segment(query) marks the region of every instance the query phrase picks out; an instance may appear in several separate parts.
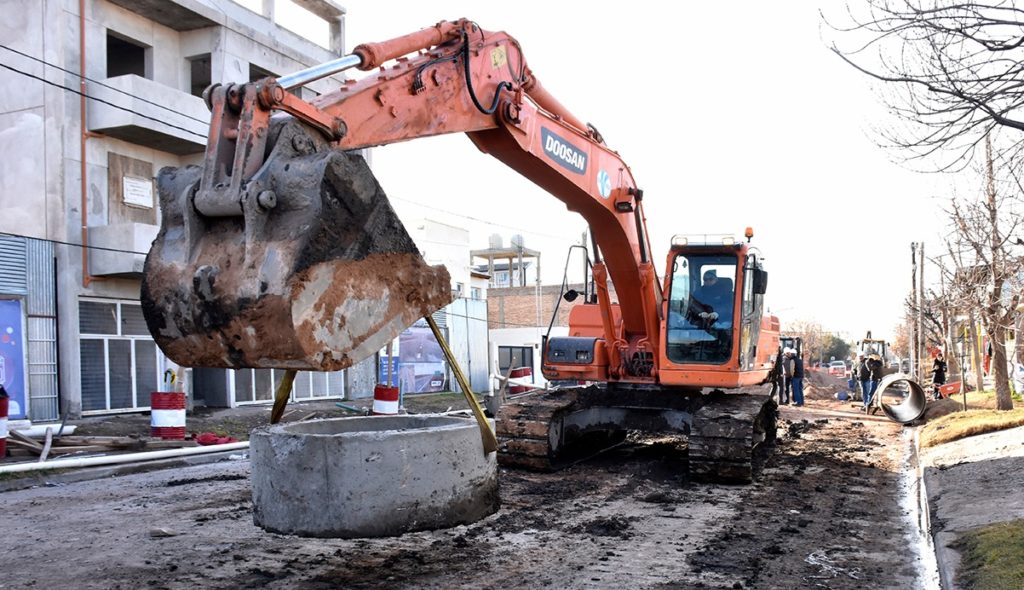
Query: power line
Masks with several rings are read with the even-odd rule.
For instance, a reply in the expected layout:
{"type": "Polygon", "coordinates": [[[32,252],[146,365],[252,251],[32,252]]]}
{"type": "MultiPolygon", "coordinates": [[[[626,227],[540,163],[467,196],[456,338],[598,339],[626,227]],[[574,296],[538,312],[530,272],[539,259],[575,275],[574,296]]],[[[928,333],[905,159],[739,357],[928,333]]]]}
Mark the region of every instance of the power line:
{"type": "Polygon", "coordinates": [[[10,47],[0,44],[0,48],[4,49],[50,67],[93,83],[130,97],[134,99],[166,110],[179,116],[193,120],[207,126],[209,122],[175,110],[167,106],[138,96],[100,81],[73,71],[10,47]]]}
{"type": "Polygon", "coordinates": [[[84,248],[88,250],[95,250],[126,254],[133,254],[145,256],[149,253],[142,252],[120,249],[91,245],[85,246],[79,243],[69,242],[47,238],[43,238],[8,232],[0,231],[0,236],[34,240],[73,247],[84,248]]]}
{"type": "MultiPolygon", "coordinates": [[[[0,231],[0,237],[7,237],[34,240],[67,246],[82,248],[89,250],[93,250],[125,254],[130,254],[146,256],[149,253],[120,249],[103,247],[94,245],[84,246],[82,244],[46,238],[41,238],[20,234],[10,232],[0,231]]],[[[475,321],[489,322],[488,318],[484,318],[455,313],[449,311],[447,315],[475,321]]],[[[543,328],[543,326],[537,326],[533,324],[526,324],[507,321],[501,321],[497,324],[518,327],[522,327],[543,328]]],[[[473,301],[474,299],[463,297],[457,298],[461,300],[473,301]]]]}
{"type": "Polygon", "coordinates": [[[208,137],[203,134],[197,133],[189,129],[169,123],[160,119],[143,114],[133,110],[93,96],[57,83],[48,80],[42,77],[23,71],[4,63],[0,63],[0,67],[4,68],[27,77],[35,79],[50,85],[89,99],[138,116],[185,132],[200,138],[205,142],[208,137]]]}
{"type": "MultiPolygon", "coordinates": [[[[195,121],[204,125],[209,125],[207,121],[177,111],[167,106],[141,97],[92,78],[73,71],[5,45],[0,44],[1,48],[16,54],[119,93],[138,101],[146,103],[168,111],[182,117],[195,121]]],[[[191,130],[110,102],[106,100],[93,96],[21,70],[7,64],[0,63],[0,66],[15,72],[87,98],[136,115],[207,140],[207,136],[191,130]]],[[[564,235],[557,235],[534,231],[489,220],[479,218],[411,200],[398,197],[388,197],[390,199],[429,209],[450,215],[488,225],[520,232],[530,235],[560,240],[572,240],[572,238],[564,235]]]]}

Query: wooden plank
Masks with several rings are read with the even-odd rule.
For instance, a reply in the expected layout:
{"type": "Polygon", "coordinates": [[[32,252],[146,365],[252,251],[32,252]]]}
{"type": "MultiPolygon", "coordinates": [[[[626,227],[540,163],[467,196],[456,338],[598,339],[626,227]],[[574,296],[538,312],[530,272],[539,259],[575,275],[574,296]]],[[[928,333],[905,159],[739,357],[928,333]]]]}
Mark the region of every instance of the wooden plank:
{"type": "Polygon", "coordinates": [[[81,445],[113,445],[128,446],[141,444],[142,439],[124,436],[63,436],[58,439],[62,446],[81,445]]]}
{"type": "Polygon", "coordinates": [[[182,448],[199,446],[195,440],[148,440],[144,441],[139,441],[144,443],[142,447],[146,450],[182,448]]]}
{"type": "Polygon", "coordinates": [[[52,428],[47,427],[45,434],[45,440],[43,448],[39,456],[38,462],[44,462],[47,458],[51,449],[52,444],[53,440],[53,433],[52,428]]]}
{"type": "Polygon", "coordinates": [[[108,447],[98,445],[96,446],[78,446],[58,447],[60,446],[51,447],[50,454],[57,455],[73,453],[86,453],[109,452],[112,450],[108,447]]]}
{"type": "Polygon", "coordinates": [[[41,445],[35,442],[29,443],[10,437],[7,441],[8,448],[19,448],[31,452],[33,456],[38,456],[41,450],[41,445]]]}
{"type": "Polygon", "coordinates": [[[9,441],[13,441],[16,440],[31,446],[33,448],[38,452],[42,451],[43,447],[41,444],[29,437],[15,430],[11,430],[9,433],[9,441]]]}

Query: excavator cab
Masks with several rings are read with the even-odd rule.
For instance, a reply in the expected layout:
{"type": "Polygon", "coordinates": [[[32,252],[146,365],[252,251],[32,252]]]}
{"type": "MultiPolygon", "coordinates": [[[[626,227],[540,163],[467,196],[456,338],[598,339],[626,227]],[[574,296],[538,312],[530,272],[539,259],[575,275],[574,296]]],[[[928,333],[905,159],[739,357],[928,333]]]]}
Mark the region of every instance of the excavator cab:
{"type": "Polygon", "coordinates": [[[666,306],[663,353],[665,358],[660,371],[662,382],[668,384],[705,384],[709,386],[736,387],[756,383],[764,379],[764,359],[758,358],[772,353],[758,348],[767,278],[757,251],[726,236],[718,239],[675,238],[668,259],[669,268],[666,274],[666,306]]]}
{"type": "Polygon", "coordinates": [[[802,348],[802,340],[800,337],[792,336],[785,336],[780,338],[780,349],[784,350],[787,349],[792,349],[798,357],[803,357],[802,348]]]}

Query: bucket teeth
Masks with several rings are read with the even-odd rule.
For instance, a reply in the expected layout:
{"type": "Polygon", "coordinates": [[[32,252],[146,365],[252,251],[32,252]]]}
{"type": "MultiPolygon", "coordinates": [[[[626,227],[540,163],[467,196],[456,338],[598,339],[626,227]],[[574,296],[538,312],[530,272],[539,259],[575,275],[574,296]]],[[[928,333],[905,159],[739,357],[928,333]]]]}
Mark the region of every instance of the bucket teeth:
{"type": "Polygon", "coordinates": [[[325,371],[341,370],[372,355],[418,319],[451,302],[450,278],[445,267],[427,265],[362,157],[334,150],[318,140],[298,142],[295,137],[310,137],[294,120],[271,128],[274,150],[241,193],[241,215],[205,216],[192,203],[203,171],[196,167],[165,169],[157,176],[163,223],[146,261],[141,297],[147,324],[158,345],[170,359],[183,366],[237,368],[283,368],[325,371]]]}

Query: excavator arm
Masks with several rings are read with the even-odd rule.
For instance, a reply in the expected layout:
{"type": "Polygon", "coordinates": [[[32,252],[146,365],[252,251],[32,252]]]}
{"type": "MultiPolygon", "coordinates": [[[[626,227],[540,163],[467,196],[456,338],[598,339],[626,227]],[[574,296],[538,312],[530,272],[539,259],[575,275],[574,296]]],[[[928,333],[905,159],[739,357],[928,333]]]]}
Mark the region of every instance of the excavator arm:
{"type": "MultiPolygon", "coordinates": [[[[372,354],[417,319],[447,304],[451,298],[446,270],[426,265],[357,150],[446,133],[465,132],[476,146],[534,182],[587,220],[597,245],[594,268],[609,377],[656,378],[653,366],[640,376],[626,368],[627,357],[657,358],[661,293],[651,261],[642,208],[642,196],[626,163],[605,145],[598,132],[575,117],[543,88],[528,66],[517,40],[502,32],[489,32],[462,18],[388,41],[357,46],[352,55],[288,76],[244,84],[214,85],[204,94],[211,111],[210,133],[203,166],[163,170],[158,178],[163,219],[161,230],[147,259],[142,296],[144,314],[159,345],[172,360],[186,366],[253,367],[325,370],[342,369],[372,354]],[[375,73],[307,102],[288,92],[296,87],[352,67],[375,73]],[[615,285],[618,306],[609,299],[608,279],[615,285]]],[[[444,185],[458,180],[457,170],[424,187],[424,195],[444,195],[444,185]]]]}

